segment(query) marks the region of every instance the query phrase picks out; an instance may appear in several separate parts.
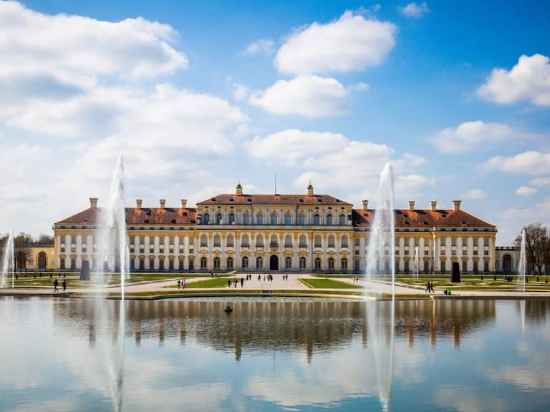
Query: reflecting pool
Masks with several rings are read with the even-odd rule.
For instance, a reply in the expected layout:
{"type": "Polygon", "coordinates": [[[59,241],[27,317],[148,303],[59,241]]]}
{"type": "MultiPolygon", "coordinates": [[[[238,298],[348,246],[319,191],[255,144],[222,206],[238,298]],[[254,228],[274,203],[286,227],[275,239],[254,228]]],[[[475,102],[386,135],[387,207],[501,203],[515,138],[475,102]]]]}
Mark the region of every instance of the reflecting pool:
{"type": "MultiPolygon", "coordinates": [[[[154,301],[129,301],[127,309],[123,394],[123,409],[127,411],[234,411],[307,411],[320,410],[371,411],[382,410],[369,351],[365,304],[360,302],[295,299],[253,299],[222,298],[154,301]],[[229,303],[234,311],[228,314],[223,311],[229,303]]],[[[395,328],[393,347],[392,378],[389,411],[550,411],[550,300],[480,300],[396,301],[395,328]]],[[[0,302],[0,410],[111,411],[113,407],[108,370],[100,341],[116,341],[117,320],[104,331],[95,325],[93,301],[84,299],[2,298],[0,302]]],[[[379,302],[381,315],[390,317],[389,302],[379,302]]],[[[110,300],[106,305],[118,305],[110,300]]]]}

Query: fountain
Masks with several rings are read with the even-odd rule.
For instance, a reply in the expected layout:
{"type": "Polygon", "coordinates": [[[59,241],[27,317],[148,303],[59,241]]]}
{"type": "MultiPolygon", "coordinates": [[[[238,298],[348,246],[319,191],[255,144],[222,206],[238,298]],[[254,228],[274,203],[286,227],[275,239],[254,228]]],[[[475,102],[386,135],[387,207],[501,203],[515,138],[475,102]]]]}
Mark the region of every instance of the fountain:
{"type": "Polygon", "coordinates": [[[526,232],[524,228],[521,233],[520,254],[518,265],[518,280],[524,292],[526,291],[526,276],[527,268],[526,245],[526,232]]]}
{"type": "Polygon", "coordinates": [[[11,230],[7,237],[4,247],[4,251],[2,260],[2,264],[0,276],[0,288],[6,288],[8,283],[8,278],[11,272],[12,288],[14,288],[15,268],[14,240],[13,232],[11,230]]]}
{"type": "Polygon", "coordinates": [[[417,245],[415,248],[415,272],[416,278],[418,281],[419,277],[419,248],[417,245]]]}
{"type": "Polygon", "coordinates": [[[369,347],[376,376],[378,396],[384,411],[389,410],[392,384],[395,318],[395,240],[393,171],[392,166],[388,163],[381,172],[374,218],[369,231],[366,274],[368,281],[372,282],[378,280],[391,278],[390,324],[381,309],[382,304],[367,296],[366,304],[367,308],[367,328],[369,347]],[[389,334],[389,344],[385,340],[389,334]]]}
{"type": "Polygon", "coordinates": [[[124,347],[126,320],[125,293],[125,283],[128,277],[129,269],[129,254],[126,223],[124,174],[124,164],[122,154],[118,160],[111,184],[109,202],[107,206],[98,210],[98,222],[96,232],[97,244],[96,269],[92,274],[91,279],[96,292],[95,297],[96,329],[103,331],[108,331],[110,326],[115,324],[116,310],[105,304],[107,288],[113,279],[113,274],[118,273],[120,281],[120,300],[118,304],[118,326],[115,346],[109,337],[105,336],[99,349],[103,353],[104,365],[109,375],[110,390],[115,411],[122,411],[123,397],[124,347]]]}

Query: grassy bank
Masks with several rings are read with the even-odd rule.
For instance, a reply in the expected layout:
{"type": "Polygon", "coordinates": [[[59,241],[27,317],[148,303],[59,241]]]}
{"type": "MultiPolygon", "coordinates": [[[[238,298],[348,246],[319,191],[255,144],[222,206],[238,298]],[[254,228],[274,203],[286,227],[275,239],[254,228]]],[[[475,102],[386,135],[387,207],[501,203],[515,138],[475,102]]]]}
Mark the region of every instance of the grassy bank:
{"type": "Polygon", "coordinates": [[[361,289],[361,286],[355,285],[348,283],[329,278],[302,278],[299,279],[302,283],[310,288],[319,289],[361,289]]]}

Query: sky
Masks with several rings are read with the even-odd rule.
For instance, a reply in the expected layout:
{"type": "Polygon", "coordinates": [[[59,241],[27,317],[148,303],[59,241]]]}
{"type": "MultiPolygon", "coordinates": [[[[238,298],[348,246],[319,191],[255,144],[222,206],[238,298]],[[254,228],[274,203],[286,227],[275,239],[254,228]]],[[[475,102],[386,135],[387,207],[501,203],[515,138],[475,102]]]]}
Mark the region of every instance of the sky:
{"type": "Polygon", "coordinates": [[[464,209],[497,226],[499,246],[510,244],[524,225],[536,222],[550,224],[550,9],[535,1],[390,2],[334,1],[156,1],[80,2],[52,0],[14,2],[0,0],[0,199],[2,206],[0,232],[51,233],[53,223],[89,207],[88,197],[106,198],[116,161],[122,152],[126,166],[128,204],[142,197],[145,206],[156,207],[162,197],[173,207],[184,197],[191,205],[219,193],[232,193],[239,180],[247,193],[273,193],[275,176],[279,193],[304,193],[310,180],[318,193],[331,194],[360,206],[362,199],[374,199],[380,171],[387,161],[395,166],[397,207],[406,207],[412,199],[420,209],[436,199],[440,208],[450,208],[453,199],[461,199],[464,209]]]}

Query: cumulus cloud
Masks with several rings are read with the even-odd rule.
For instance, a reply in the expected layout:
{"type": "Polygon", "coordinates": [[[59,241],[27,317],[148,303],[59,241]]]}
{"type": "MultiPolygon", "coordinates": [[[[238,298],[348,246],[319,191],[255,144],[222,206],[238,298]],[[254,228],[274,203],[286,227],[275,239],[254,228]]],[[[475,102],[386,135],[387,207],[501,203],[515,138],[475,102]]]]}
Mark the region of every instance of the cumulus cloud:
{"type": "Polygon", "coordinates": [[[469,190],[462,195],[463,199],[477,200],[487,199],[487,194],[484,190],[475,188],[469,190]]]}
{"type": "Polygon", "coordinates": [[[438,132],[432,141],[436,148],[443,153],[457,153],[470,151],[481,147],[490,143],[496,143],[508,140],[519,139],[534,136],[536,135],[516,130],[509,125],[502,123],[494,123],[477,120],[464,122],[455,127],[446,128],[438,132]]]}
{"type": "Polygon", "coordinates": [[[394,151],[387,145],[351,139],[341,134],[328,132],[306,131],[295,129],[290,129],[264,136],[255,137],[246,146],[250,155],[264,161],[283,165],[296,170],[299,175],[294,182],[296,189],[303,189],[308,181],[319,182],[325,191],[332,191],[348,198],[358,200],[358,196],[371,196],[376,191],[379,174],[386,162],[392,161],[398,176],[396,183],[400,197],[409,197],[416,194],[433,183],[431,179],[418,173],[418,169],[424,164],[425,160],[418,156],[407,154],[395,156],[394,151]]]}
{"type": "Polygon", "coordinates": [[[527,186],[520,186],[516,191],[515,193],[520,196],[523,196],[528,197],[534,195],[538,190],[535,188],[527,186]]]}
{"type": "Polygon", "coordinates": [[[540,54],[535,54],[531,56],[522,55],[515,66],[510,70],[499,68],[493,70],[485,83],[478,89],[478,93],[482,98],[496,103],[505,104],[526,101],[538,106],[550,106],[550,61],[548,57],[540,54]]]}
{"type": "Polygon", "coordinates": [[[550,176],[546,176],[548,177],[541,177],[532,179],[529,183],[530,185],[538,187],[550,187],[550,176]]]}
{"type": "Polygon", "coordinates": [[[290,74],[316,74],[357,71],[380,64],[395,45],[396,28],[392,23],[380,21],[373,19],[366,19],[362,16],[347,11],[338,20],[325,24],[315,23],[297,30],[291,35],[287,39],[277,52],[275,60],[275,65],[280,72],[290,74]]]}
{"type": "Polygon", "coordinates": [[[401,14],[407,17],[415,18],[419,18],[430,12],[429,5],[425,2],[419,3],[411,2],[406,5],[399,8],[401,14]]]}
{"type": "Polygon", "coordinates": [[[255,55],[262,54],[267,55],[271,54],[274,50],[274,41],[270,39],[258,39],[248,45],[245,49],[243,53],[246,55],[255,55]]]}
{"type": "Polygon", "coordinates": [[[249,101],[252,104],[272,113],[282,115],[299,115],[313,118],[338,115],[343,112],[345,98],[348,93],[346,89],[341,83],[334,79],[312,75],[302,75],[290,80],[279,80],[269,88],[251,95],[249,101]]]}
{"type": "Polygon", "coordinates": [[[509,173],[533,175],[545,175],[550,174],[550,153],[535,151],[526,151],[510,157],[502,156],[497,156],[488,160],[486,164],[490,169],[497,170],[509,173]]]}

